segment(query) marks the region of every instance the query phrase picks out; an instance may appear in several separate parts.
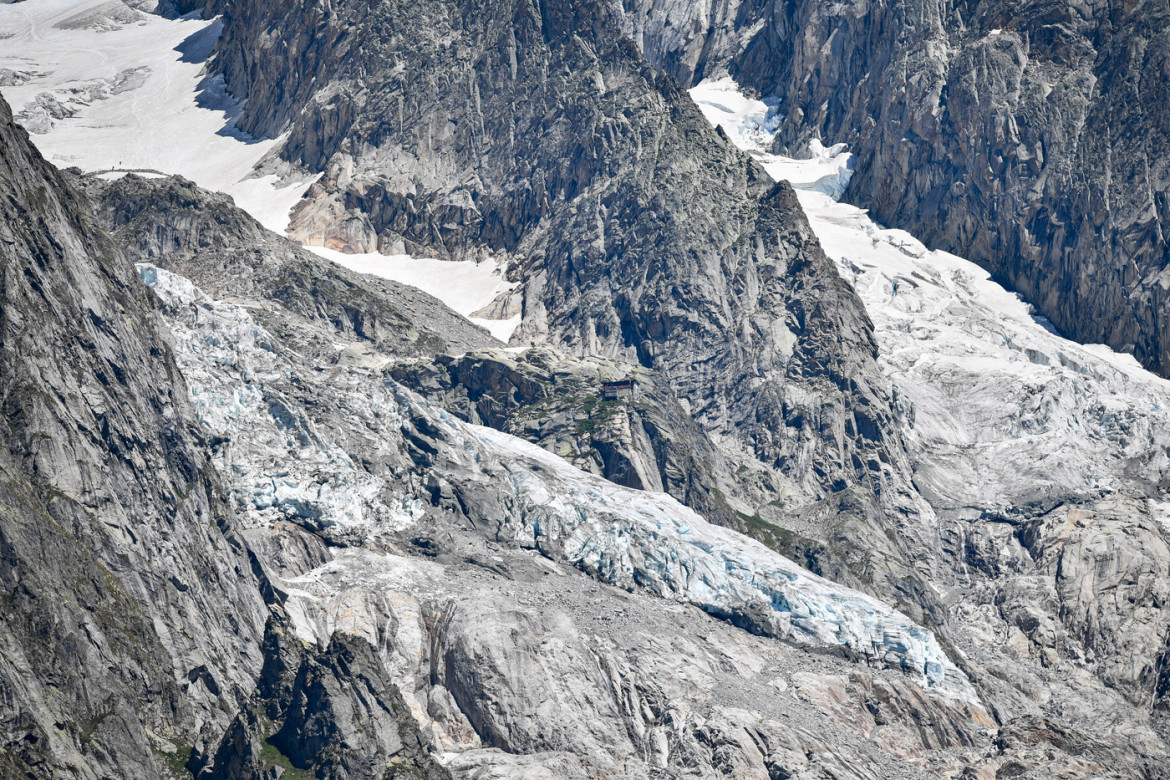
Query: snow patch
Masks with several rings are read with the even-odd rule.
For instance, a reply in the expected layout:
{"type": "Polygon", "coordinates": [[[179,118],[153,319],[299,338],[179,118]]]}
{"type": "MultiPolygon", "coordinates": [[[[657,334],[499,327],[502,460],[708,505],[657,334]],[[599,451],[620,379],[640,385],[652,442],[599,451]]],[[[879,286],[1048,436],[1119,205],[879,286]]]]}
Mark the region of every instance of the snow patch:
{"type": "Polygon", "coordinates": [[[307,249],[352,271],[387,279],[418,288],[440,300],[450,308],[473,322],[486,328],[496,338],[506,344],[521,320],[519,313],[508,319],[488,319],[472,316],[488,306],[499,297],[513,290],[517,286],[506,279],[504,263],[494,260],[472,261],[448,261],[414,257],[407,255],[385,255],[377,253],[349,254],[318,246],[308,246],[307,249]]]}
{"type": "Polygon", "coordinates": [[[771,153],[773,140],[780,126],[779,100],[775,98],[756,100],[744,96],[733,79],[706,80],[690,90],[690,95],[707,120],[724,131],[732,142],[754,156],[775,180],[788,180],[794,188],[819,192],[837,200],[842,196],[855,169],[857,159],[847,151],[847,144],[837,144],[827,147],[818,139],[812,139],[807,146],[804,159],[795,159],[771,153]]]}

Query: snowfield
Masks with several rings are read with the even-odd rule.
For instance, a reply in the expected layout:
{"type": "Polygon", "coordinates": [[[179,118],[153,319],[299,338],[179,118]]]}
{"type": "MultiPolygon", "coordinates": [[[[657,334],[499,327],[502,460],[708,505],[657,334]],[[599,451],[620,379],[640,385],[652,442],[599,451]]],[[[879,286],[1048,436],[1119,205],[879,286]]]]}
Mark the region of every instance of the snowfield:
{"type": "MultiPolygon", "coordinates": [[[[233,126],[241,106],[225,91],[221,77],[206,78],[203,67],[220,33],[220,23],[190,17],[171,21],[109,0],[39,0],[0,7],[0,91],[43,155],[58,167],[117,175],[130,171],[143,175],[180,175],[207,189],[226,193],[267,228],[284,235],[291,210],[317,177],[290,181],[254,174],[255,167],[278,146],[280,139],[254,139],[233,126]]],[[[451,263],[401,256],[345,255],[315,246],[308,249],[351,269],[415,286],[447,304],[506,343],[520,322],[519,314],[503,321],[471,316],[513,286],[503,279],[502,267],[490,262],[451,263]]]]}
{"type": "Polygon", "coordinates": [[[203,78],[203,66],[220,32],[219,22],[193,19],[169,20],[105,0],[39,0],[0,7],[0,90],[42,154],[59,168],[78,167],[85,171],[134,170],[183,175],[205,188],[224,192],[270,229],[283,233],[291,209],[312,181],[281,187],[274,176],[248,178],[255,165],[279,143],[274,139],[253,139],[232,126],[239,106],[225,92],[221,80],[203,78]]]}
{"type": "Polygon", "coordinates": [[[475,316],[477,312],[487,307],[500,296],[514,289],[517,285],[506,280],[504,264],[490,260],[476,261],[448,261],[412,257],[408,255],[384,255],[376,253],[360,253],[348,254],[320,246],[307,246],[306,249],[353,271],[388,279],[415,287],[443,301],[446,305],[472,322],[485,328],[497,339],[506,344],[522,319],[519,314],[507,319],[491,319],[475,316]]]}

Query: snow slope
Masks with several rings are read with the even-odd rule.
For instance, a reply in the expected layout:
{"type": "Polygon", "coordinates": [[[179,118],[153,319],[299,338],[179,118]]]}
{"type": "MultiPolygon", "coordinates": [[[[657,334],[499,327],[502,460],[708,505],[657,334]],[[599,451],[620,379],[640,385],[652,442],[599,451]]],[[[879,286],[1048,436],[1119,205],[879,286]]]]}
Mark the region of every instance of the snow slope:
{"type": "Polygon", "coordinates": [[[690,93],[709,121],[723,127],[733,141],[753,155],[774,178],[791,181],[824,249],[863,300],[876,328],[882,369],[891,380],[902,409],[908,444],[916,466],[915,483],[941,516],[1003,511],[1044,497],[1091,498],[1129,486],[1157,485],[1170,465],[1170,383],[1142,369],[1131,355],[1118,354],[1103,345],[1081,345],[1060,337],[1018,297],[990,279],[988,273],[975,264],[945,252],[930,251],[907,232],[880,227],[863,210],[835,200],[844,190],[856,162],[841,146],[829,148],[814,142],[807,159],[796,160],[769,153],[775,105],[745,98],[730,79],[701,83],[690,93]]]}
{"type": "Polygon", "coordinates": [[[232,127],[237,106],[225,93],[220,80],[203,80],[203,64],[219,34],[219,22],[190,19],[168,20],[104,0],[39,0],[0,7],[0,74],[9,70],[8,78],[0,77],[0,90],[42,154],[59,167],[76,166],[86,171],[133,169],[183,175],[205,188],[226,192],[268,228],[283,232],[289,210],[311,182],[279,187],[275,177],[245,178],[260,159],[277,145],[274,139],[255,140],[232,127]]]}
{"type": "Polygon", "coordinates": [[[408,255],[384,255],[376,253],[362,253],[348,254],[320,246],[307,246],[310,251],[356,272],[385,278],[416,287],[442,301],[453,310],[486,329],[498,340],[507,343],[522,319],[519,313],[508,319],[488,319],[474,315],[514,288],[516,284],[505,280],[503,263],[491,261],[448,261],[412,257],[408,255]]]}
{"type": "MultiPolygon", "coordinates": [[[[291,210],[314,179],[291,183],[253,173],[255,166],[280,143],[280,139],[255,139],[233,127],[240,105],[226,93],[221,77],[206,78],[202,70],[219,34],[220,22],[188,18],[173,20],[137,11],[115,0],[40,0],[0,6],[0,90],[42,154],[57,166],[114,174],[130,170],[146,175],[179,174],[205,188],[230,194],[238,205],[270,229],[284,235],[291,210]]],[[[377,255],[346,255],[313,246],[312,251],[349,268],[418,287],[507,342],[521,319],[492,320],[470,317],[511,287],[496,263],[457,263],[377,255]]]]}

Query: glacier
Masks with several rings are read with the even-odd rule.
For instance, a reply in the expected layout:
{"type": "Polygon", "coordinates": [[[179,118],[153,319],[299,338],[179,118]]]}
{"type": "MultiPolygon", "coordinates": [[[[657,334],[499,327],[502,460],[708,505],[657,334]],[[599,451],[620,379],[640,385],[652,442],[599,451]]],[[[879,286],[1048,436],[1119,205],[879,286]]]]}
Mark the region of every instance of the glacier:
{"type": "Polygon", "coordinates": [[[450,484],[474,522],[494,519],[493,538],[536,550],[553,561],[570,564],[613,586],[689,603],[719,616],[751,615],[753,631],[902,670],[925,685],[957,699],[978,703],[967,677],[949,660],[931,633],[876,599],[826,581],[755,541],[713,525],[666,494],[631,490],[587,473],[535,445],[496,430],[463,423],[370,369],[337,366],[327,372],[305,371],[251,317],[244,307],[210,299],[185,278],[145,263],[139,273],[159,299],[196,412],[213,437],[228,442],[217,450],[218,464],[247,527],[259,527],[290,519],[347,545],[407,528],[424,516],[421,500],[409,488],[437,479],[450,484]],[[407,451],[403,430],[438,460],[433,473],[390,459],[382,475],[357,467],[342,445],[360,436],[385,453],[407,451]],[[344,425],[323,424],[298,402],[295,387],[320,383],[319,394],[332,396],[346,418],[344,425]]]}
{"type": "Polygon", "coordinates": [[[845,148],[814,141],[805,160],[772,154],[768,120],[775,106],[745,97],[731,78],[703,82],[690,92],[708,120],[724,129],[733,142],[754,156],[773,178],[791,182],[823,248],[862,299],[875,327],[881,368],[895,389],[909,450],[915,461],[917,487],[938,513],[968,520],[982,513],[1001,514],[1044,497],[1092,498],[1110,495],[1124,487],[1156,485],[1170,465],[1170,382],[1141,368],[1134,358],[1100,345],[1082,345],[1062,337],[1024,301],[995,282],[983,268],[950,253],[929,250],[909,233],[877,225],[862,209],[839,201],[856,164],[845,148]]]}

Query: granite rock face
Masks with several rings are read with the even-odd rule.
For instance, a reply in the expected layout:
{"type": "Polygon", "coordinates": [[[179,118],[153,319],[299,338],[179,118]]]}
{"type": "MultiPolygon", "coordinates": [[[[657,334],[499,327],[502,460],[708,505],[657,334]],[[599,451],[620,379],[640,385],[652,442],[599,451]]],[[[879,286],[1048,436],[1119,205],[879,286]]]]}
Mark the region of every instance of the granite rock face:
{"type": "Polygon", "coordinates": [[[409,5],[235,4],[211,9],[224,12],[224,33],[210,66],[247,105],[237,125],[256,135],[288,134],[271,167],[292,165],[323,174],[293,215],[293,237],[348,250],[405,250],[447,257],[508,256],[524,318],[511,343],[545,346],[569,357],[606,359],[656,372],[681,409],[726,450],[780,476],[769,496],[733,483],[728,501],[750,518],[777,500],[812,511],[823,502],[840,505],[847,490],[868,510],[853,514],[902,569],[863,577],[884,594],[924,588],[908,583],[919,576],[901,563],[905,547],[933,547],[932,520],[913,491],[903,445],[895,431],[888,389],[876,368],[871,325],[856,297],[820,250],[789,187],[769,182],[759,167],[711,128],[673,79],[657,74],[620,31],[607,5],[559,1],[550,3],[429,3],[409,5]],[[896,527],[892,543],[881,528],[891,517],[896,527]]]}
{"type": "Polygon", "coordinates": [[[451,776],[429,756],[418,730],[418,726],[373,647],[363,638],[339,632],[322,648],[306,647],[290,629],[288,617],[279,606],[274,606],[264,639],[265,661],[251,705],[237,716],[199,777],[227,779],[270,776],[276,767],[307,772],[316,777],[341,780],[350,778],[450,780],[451,776]]]}
{"type": "Polygon", "coordinates": [[[262,229],[227,201],[176,179],[157,187],[135,179],[111,185],[62,174],[42,160],[0,100],[0,395],[4,411],[4,448],[0,453],[0,640],[5,648],[0,665],[0,775],[16,778],[268,777],[298,766],[332,778],[447,775],[426,757],[415,726],[369,644],[341,636],[317,653],[282,635],[282,595],[264,569],[273,553],[262,538],[246,540],[233,505],[231,471],[222,467],[223,441],[210,440],[197,395],[174,360],[173,339],[130,257],[183,262],[199,254],[198,271],[281,321],[283,337],[325,367],[340,360],[327,334],[353,340],[344,357],[381,347],[407,359],[448,345],[412,324],[415,317],[432,328],[459,321],[443,335],[482,347],[494,341],[425,294],[337,270],[262,229]],[[107,212],[95,216],[76,184],[107,212]],[[381,317],[380,330],[354,327],[381,317]]]}
{"type": "Polygon", "coordinates": [[[185,763],[192,745],[223,729],[251,692],[261,661],[258,644],[266,616],[253,559],[232,525],[232,518],[163,329],[129,259],[94,223],[82,198],[37,154],[0,100],[0,442],[0,646],[0,773],[7,777],[164,776],[185,763]]]}
{"type": "MultiPolygon", "coordinates": [[[[633,747],[598,723],[597,694],[579,691],[584,648],[550,650],[548,638],[507,656],[501,636],[561,637],[633,610],[620,626],[650,626],[653,594],[689,594],[694,574],[663,576],[662,561],[690,560],[657,529],[653,542],[640,538],[636,525],[601,531],[594,523],[610,514],[615,493],[627,520],[655,501],[580,475],[548,456],[455,423],[454,415],[518,433],[556,452],[580,436],[620,442],[618,415],[646,424],[659,416],[652,380],[637,401],[600,412],[580,409],[607,363],[562,359],[539,349],[517,356],[490,352],[370,365],[339,365],[321,374],[293,348],[300,341],[257,332],[248,309],[207,300],[174,276],[143,270],[159,295],[205,424],[215,442],[233,506],[301,636],[323,650],[336,632],[360,635],[380,649],[427,745],[443,753],[439,763],[458,776],[491,770],[506,775],[535,767],[563,776],[638,774],[637,764],[609,763],[666,741],[667,765],[734,766],[749,774],[770,761],[795,769],[793,754],[757,760],[744,747],[716,751],[679,733],[653,736],[663,723],[645,715],[633,747]],[[574,584],[573,570],[634,590],[630,601],[574,584]],[[517,723],[544,730],[542,739],[517,741],[517,723]],[[588,740],[566,741],[563,723],[596,735],[588,740]],[[426,393],[429,404],[394,384],[398,378],[426,393]],[[558,691],[559,710],[546,709],[547,691],[558,691]],[[360,507],[337,500],[344,485],[360,507]],[[448,602],[468,618],[447,617],[448,602]]],[[[913,456],[941,514],[945,596],[937,618],[997,727],[994,748],[983,741],[983,715],[963,715],[903,682],[793,656],[783,684],[855,752],[879,743],[887,760],[926,762],[940,771],[952,762],[1044,774],[1148,776],[1166,750],[1147,720],[1146,701],[1160,708],[1158,671],[1164,651],[1166,544],[1147,500],[1098,500],[1072,492],[1041,506],[1026,503],[1039,482],[1003,475],[994,492],[954,477],[965,469],[990,475],[982,454],[932,442],[942,411],[926,399],[935,390],[976,393],[961,406],[974,426],[995,410],[996,396],[965,380],[949,390],[930,370],[943,371],[910,355],[905,360],[926,373],[902,390],[917,408],[913,456]],[[997,497],[1021,507],[1015,514],[994,514],[997,497]]],[[[703,609],[768,641],[779,632],[749,596],[731,605],[708,602],[703,609]]],[[[671,676],[694,663],[697,649],[676,656],[631,646],[618,655],[671,676]]],[[[280,721],[245,720],[226,756],[257,755],[280,721]]],[[[1105,381],[1067,355],[1052,387],[1073,381],[1072,397],[1098,392],[1084,382],[1105,381]]],[[[1062,363],[1049,344],[1024,343],[1044,365],[1062,363]]],[[[781,732],[780,744],[812,746],[809,735],[781,732]]],[[[725,735],[747,727],[741,712],[719,728],[725,735]]],[[[681,691],[653,693],[676,703],[696,691],[681,691]]],[[[1066,464],[1059,473],[1071,490],[1077,474],[1066,464]]],[[[583,469],[604,476],[605,458],[583,469]]],[[[1123,491],[1139,496],[1140,473],[1123,491]]],[[[644,453],[633,440],[615,448],[644,453]]],[[[742,551],[728,557],[739,565],[750,558],[742,551]]],[[[331,330],[339,326],[323,319],[312,327],[331,330]]],[[[1020,404],[1029,426],[1040,422],[1020,404]]],[[[336,329],[332,338],[360,338],[336,329]]],[[[693,560],[682,571],[702,571],[693,560]]]]}
{"type": "Polygon", "coordinates": [[[795,0],[751,0],[742,3],[615,3],[615,11],[650,60],[688,85],[708,76],[732,75],[743,85],[780,99],[778,150],[801,154],[810,139],[849,144],[861,162],[845,199],[869,209],[879,222],[909,230],[927,243],[979,262],[1024,296],[1071,338],[1133,353],[1148,369],[1170,374],[1170,335],[1164,277],[1169,257],[1163,226],[1168,217],[1170,118],[1159,108],[1166,95],[1166,64],[1170,51],[1170,6],[1165,2],[941,2],[930,0],[824,3],[795,0]]]}

